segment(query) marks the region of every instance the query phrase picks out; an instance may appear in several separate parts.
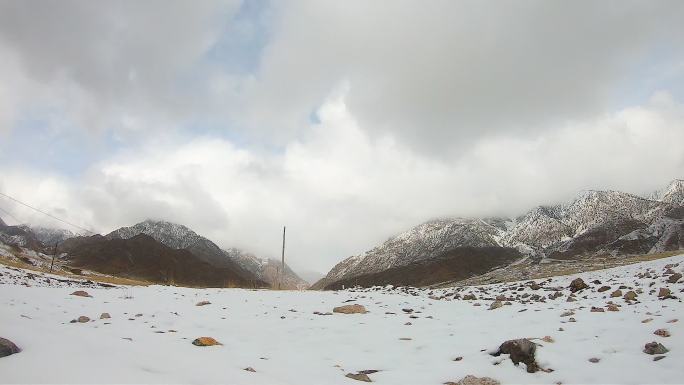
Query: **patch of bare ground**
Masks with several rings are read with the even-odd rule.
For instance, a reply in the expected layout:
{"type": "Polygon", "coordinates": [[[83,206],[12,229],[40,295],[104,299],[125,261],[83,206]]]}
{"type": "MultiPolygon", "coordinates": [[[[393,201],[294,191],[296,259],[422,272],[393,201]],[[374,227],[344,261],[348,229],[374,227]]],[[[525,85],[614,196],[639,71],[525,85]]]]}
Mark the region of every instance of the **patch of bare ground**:
{"type": "Polygon", "coordinates": [[[659,253],[629,256],[615,256],[607,255],[584,257],[571,260],[558,260],[548,259],[541,263],[537,263],[527,260],[492,271],[488,273],[456,281],[444,282],[431,287],[471,286],[525,280],[538,279],[559,276],[570,275],[582,272],[600,270],[609,268],[665,258],[684,253],[682,250],[659,253]]]}
{"type": "Polygon", "coordinates": [[[99,274],[85,271],[80,274],[71,273],[62,266],[56,267],[51,273],[49,268],[40,265],[36,265],[28,263],[19,258],[15,259],[11,259],[5,256],[0,255],[0,264],[11,267],[23,269],[36,272],[47,273],[72,279],[89,280],[96,282],[118,285],[141,286],[147,286],[151,284],[145,281],[99,274]]]}

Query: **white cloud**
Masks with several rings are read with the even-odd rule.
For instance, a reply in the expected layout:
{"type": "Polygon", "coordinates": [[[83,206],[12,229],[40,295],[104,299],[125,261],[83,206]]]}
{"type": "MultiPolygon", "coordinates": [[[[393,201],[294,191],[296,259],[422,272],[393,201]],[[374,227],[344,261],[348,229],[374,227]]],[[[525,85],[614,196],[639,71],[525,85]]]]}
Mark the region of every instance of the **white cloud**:
{"type": "MultiPolygon", "coordinates": [[[[89,224],[104,232],[151,217],[184,223],[225,247],[239,246],[263,255],[278,256],[281,225],[288,225],[288,256],[293,266],[324,271],[345,256],[363,251],[391,235],[436,215],[517,215],[536,204],[551,203],[584,188],[613,188],[636,192],[658,188],[671,178],[680,177],[684,164],[684,152],[671,143],[684,143],[684,107],[661,94],[647,105],[624,109],[616,113],[567,124],[550,132],[528,138],[511,137],[480,141],[454,158],[436,160],[410,148],[390,136],[369,135],[346,106],[345,91],[333,93],[319,110],[320,124],[312,124],[305,137],[288,145],[281,154],[265,154],[239,147],[224,139],[201,137],[188,142],[146,147],[144,151],[125,153],[94,166],[82,180],[72,181],[53,176],[45,178],[19,171],[5,175],[2,190],[45,208],[52,208],[78,224],[89,224]]],[[[37,215],[23,218],[38,220],[37,215]]],[[[18,216],[30,214],[24,210],[18,216]]]]}

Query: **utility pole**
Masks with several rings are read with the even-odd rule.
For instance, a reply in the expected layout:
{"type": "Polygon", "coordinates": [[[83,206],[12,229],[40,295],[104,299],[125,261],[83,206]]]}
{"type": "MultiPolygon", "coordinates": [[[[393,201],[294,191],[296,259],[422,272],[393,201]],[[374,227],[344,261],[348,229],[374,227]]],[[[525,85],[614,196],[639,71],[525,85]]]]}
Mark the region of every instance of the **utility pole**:
{"type": "Polygon", "coordinates": [[[56,242],[55,245],[52,259],[50,269],[50,273],[52,273],[53,269],[54,262],[56,257],[57,253],[58,242],[56,242]]]}
{"type": "Polygon", "coordinates": [[[282,248],[281,261],[281,268],[279,285],[279,289],[283,288],[282,287],[284,274],[285,263],[284,261],[285,253],[285,242],[286,228],[284,225],[283,230],[282,248]]]}

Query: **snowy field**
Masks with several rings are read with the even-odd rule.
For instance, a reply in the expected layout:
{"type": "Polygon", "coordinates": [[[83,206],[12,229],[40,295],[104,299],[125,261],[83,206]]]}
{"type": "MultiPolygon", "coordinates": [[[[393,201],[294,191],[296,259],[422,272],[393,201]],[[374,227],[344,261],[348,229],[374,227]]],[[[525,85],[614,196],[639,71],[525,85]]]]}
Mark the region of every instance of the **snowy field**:
{"type": "Polygon", "coordinates": [[[540,289],[528,283],[491,285],[473,288],[405,291],[388,289],[332,292],[258,291],[235,289],[193,289],[161,286],[105,288],[48,280],[42,274],[32,278],[20,270],[0,266],[0,336],[15,342],[23,352],[0,359],[0,383],[111,383],[360,384],[344,375],[363,370],[379,370],[369,375],[373,382],[384,384],[440,384],[470,375],[490,377],[504,383],[596,383],[684,383],[684,307],[679,297],[683,295],[684,283],[667,283],[673,273],[683,272],[684,255],[617,268],[539,281],[540,289]],[[528,374],[523,363],[515,367],[507,356],[490,356],[503,341],[517,338],[538,338],[537,361],[544,371],[528,374]],[[335,306],[359,303],[365,307],[369,313],[318,315],[313,312],[330,313],[335,306]],[[645,343],[657,340],[670,350],[659,360],[643,352],[645,343]],[[576,301],[568,302],[570,280],[581,276],[590,287],[575,294],[576,301]],[[224,345],[207,347],[194,346],[191,342],[201,336],[213,337],[224,345]],[[623,284],[623,294],[632,289],[638,294],[634,302],[609,295],[623,284]],[[512,303],[488,310],[497,295],[512,303]],[[659,288],[670,288],[672,297],[658,298],[659,288]],[[69,295],[80,288],[87,291],[92,297],[69,295]],[[669,330],[670,337],[654,336],[655,329],[669,330]],[[619,311],[607,311],[609,300],[619,307],[619,311]],[[92,321],[71,323],[80,316],[88,316],[92,321]],[[452,299],[474,293],[476,300],[452,299]],[[597,292],[599,286],[610,286],[609,291],[597,292]],[[211,301],[207,306],[195,306],[199,301],[211,301]],[[592,307],[604,308],[605,312],[591,312],[592,307]],[[104,311],[112,316],[108,319],[99,319],[104,311]]]}

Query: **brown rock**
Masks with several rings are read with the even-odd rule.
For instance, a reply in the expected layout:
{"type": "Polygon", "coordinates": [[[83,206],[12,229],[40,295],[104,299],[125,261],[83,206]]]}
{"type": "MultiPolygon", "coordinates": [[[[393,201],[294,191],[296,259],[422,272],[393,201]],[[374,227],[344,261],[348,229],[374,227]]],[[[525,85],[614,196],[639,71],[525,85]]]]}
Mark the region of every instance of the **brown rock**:
{"type": "Polygon", "coordinates": [[[603,286],[601,287],[596,291],[600,292],[604,292],[611,289],[611,287],[609,286],[603,286]]]}
{"type": "Polygon", "coordinates": [[[351,305],[346,305],[333,308],[333,312],[335,313],[350,314],[363,314],[367,313],[367,312],[364,306],[357,304],[353,304],[351,305]]]}
{"type": "Polygon", "coordinates": [[[661,337],[669,337],[671,336],[670,332],[666,329],[662,329],[662,328],[654,331],[654,334],[661,337]]]}
{"type": "Polygon", "coordinates": [[[671,275],[668,280],[668,283],[675,283],[679,281],[682,277],[682,274],[680,273],[675,273],[671,275]]]}
{"type": "Polygon", "coordinates": [[[0,337],[0,357],[5,357],[10,355],[15,354],[20,352],[20,349],[11,341],[7,339],[0,337]]]}
{"type": "Polygon", "coordinates": [[[256,372],[256,370],[251,367],[247,367],[242,370],[244,370],[250,372],[256,372]]]}
{"type": "Polygon", "coordinates": [[[488,310],[492,310],[497,309],[503,306],[503,303],[499,300],[495,300],[490,306],[488,310]]]}
{"type": "Polygon", "coordinates": [[[372,381],[368,376],[367,374],[361,373],[348,373],[344,376],[358,381],[368,382],[372,382],[372,381]]]}
{"type": "Polygon", "coordinates": [[[192,341],[192,344],[196,346],[207,346],[222,345],[222,344],[213,338],[211,337],[199,337],[192,341]]]}
{"type": "Polygon", "coordinates": [[[83,297],[92,297],[90,294],[85,291],[81,290],[77,290],[79,291],[74,291],[71,295],[83,297]]]}
{"type": "Polygon", "coordinates": [[[598,358],[592,357],[594,358],[590,358],[588,361],[592,363],[597,363],[601,360],[598,358]]]}
{"type": "Polygon", "coordinates": [[[624,296],[623,298],[628,301],[632,301],[636,300],[637,294],[633,291],[628,291],[624,296]]]}
{"type": "Polygon", "coordinates": [[[211,303],[212,302],[204,300],[206,301],[201,301],[196,304],[196,306],[203,306],[211,304],[211,303]]]}
{"type": "Polygon", "coordinates": [[[654,341],[654,342],[647,343],[644,348],[643,352],[650,355],[660,354],[664,354],[668,352],[669,350],[659,343],[654,341]]]}
{"type": "Polygon", "coordinates": [[[611,292],[611,297],[615,298],[617,297],[621,297],[623,295],[621,290],[617,289],[619,290],[615,290],[612,294],[611,292]]]}
{"type": "Polygon", "coordinates": [[[82,323],[86,323],[90,321],[90,318],[86,316],[79,316],[77,320],[77,322],[82,323]]]}
{"type": "Polygon", "coordinates": [[[668,288],[660,288],[658,293],[658,297],[662,298],[665,297],[669,297],[671,294],[671,290],[668,288]]]}
{"type": "Polygon", "coordinates": [[[608,311],[616,312],[619,311],[619,307],[615,304],[608,304],[606,307],[608,311]]]}
{"type": "Polygon", "coordinates": [[[571,283],[569,287],[572,293],[573,292],[574,293],[590,287],[580,278],[575,278],[571,283]]]}
{"type": "Polygon", "coordinates": [[[105,312],[101,314],[100,319],[109,319],[111,318],[110,314],[105,312]]]}
{"type": "Polygon", "coordinates": [[[526,364],[528,373],[533,373],[538,371],[539,369],[538,365],[535,360],[536,345],[528,339],[518,339],[514,340],[508,340],[501,344],[497,352],[492,355],[497,356],[504,354],[509,354],[510,358],[514,365],[517,365],[521,362],[526,364]]]}
{"type": "Polygon", "coordinates": [[[602,309],[604,308],[592,307],[590,311],[593,312],[603,312],[606,310],[602,309]]]}

